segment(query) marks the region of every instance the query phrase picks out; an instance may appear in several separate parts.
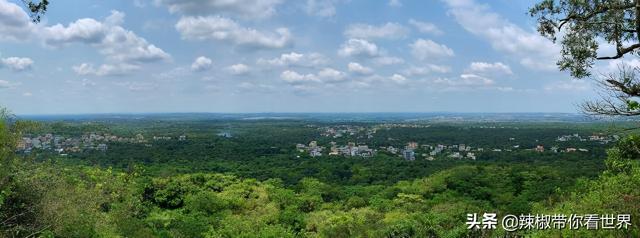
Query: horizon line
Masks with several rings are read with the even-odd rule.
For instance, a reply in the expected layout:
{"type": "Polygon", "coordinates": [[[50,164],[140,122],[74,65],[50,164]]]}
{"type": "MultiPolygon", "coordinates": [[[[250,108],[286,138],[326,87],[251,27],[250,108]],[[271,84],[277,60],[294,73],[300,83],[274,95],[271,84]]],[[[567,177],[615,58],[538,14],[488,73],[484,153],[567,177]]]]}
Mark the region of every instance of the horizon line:
{"type": "Polygon", "coordinates": [[[576,112],[493,112],[489,111],[485,112],[471,112],[449,111],[402,111],[392,112],[386,111],[350,112],[341,112],[337,111],[333,112],[328,111],[320,112],[294,112],[280,111],[268,112],[263,112],[95,112],[51,113],[13,113],[17,116],[63,116],[86,115],[150,115],[173,114],[413,114],[487,114],[567,114],[588,116],[587,114],[576,112]]]}

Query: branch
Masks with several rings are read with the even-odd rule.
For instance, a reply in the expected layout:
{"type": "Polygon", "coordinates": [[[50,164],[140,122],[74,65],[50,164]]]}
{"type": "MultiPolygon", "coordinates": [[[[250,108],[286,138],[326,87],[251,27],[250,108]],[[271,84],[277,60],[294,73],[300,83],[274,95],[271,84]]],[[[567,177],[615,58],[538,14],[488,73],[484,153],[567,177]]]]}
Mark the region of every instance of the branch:
{"type": "Polygon", "coordinates": [[[617,53],[615,56],[601,57],[596,57],[597,60],[616,59],[623,57],[624,55],[638,48],[640,48],[640,43],[636,43],[628,47],[617,47],[617,53]]]}
{"type": "Polygon", "coordinates": [[[558,30],[559,30],[567,23],[573,20],[584,21],[586,21],[594,17],[598,14],[604,13],[610,10],[623,10],[631,8],[636,7],[638,6],[636,2],[635,6],[634,4],[627,4],[619,6],[611,6],[609,7],[605,6],[601,6],[601,9],[595,10],[599,6],[596,6],[592,12],[585,16],[581,16],[577,14],[573,13],[569,14],[566,18],[562,19],[559,20],[560,24],[559,23],[558,30]]]}

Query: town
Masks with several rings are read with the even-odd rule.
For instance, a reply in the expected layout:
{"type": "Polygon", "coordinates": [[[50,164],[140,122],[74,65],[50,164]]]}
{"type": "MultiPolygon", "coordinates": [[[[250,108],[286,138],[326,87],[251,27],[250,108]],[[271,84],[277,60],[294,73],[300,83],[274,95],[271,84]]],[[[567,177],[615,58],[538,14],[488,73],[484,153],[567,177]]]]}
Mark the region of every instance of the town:
{"type": "MultiPolygon", "coordinates": [[[[91,133],[85,134],[79,137],[67,137],[49,133],[42,135],[30,136],[24,137],[18,141],[17,151],[27,154],[31,153],[34,149],[46,151],[52,150],[64,156],[68,153],[75,153],[94,150],[101,151],[107,151],[109,143],[148,143],[148,140],[141,134],[137,134],[133,137],[122,137],[106,133],[91,133]]],[[[153,136],[152,140],[156,141],[163,140],[171,140],[174,138],[167,136],[153,136]]],[[[185,141],[187,136],[181,135],[176,139],[180,141],[185,141]]],[[[150,146],[150,144],[145,145],[150,146]]]]}
{"type": "MultiPolygon", "coordinates": [[[[606,144],[617,141],[619,137],[615,135],[610,136],[596,133],[586,136],[575,133],[557,136],[554,144],[545,144],[534,142],[535,146],[528,147],[513,143],[517,138],[511,137],[501,146],[490,147],[490,148],[463,143],[420,143],[416,141],[399,141],[393,138],[386,138],[389,143],[382,145],[372,146],[366,142],[376,138],[378,131],[396,128],[416,129],[421,128],[429,128],[431,125],[392,123],[365,126],[359,125],[307,126],[318,130],[319,138],[328,138],[320,140],[312,140],[307,142],[294,144],[297,157],[308,156],[314,158],[325,156],[334,156],[371,158],[380,153],[401,158],[408,161],[422,159],[431,161],[439,159],[470,160],[476,160],[479,154],[485,153],[501,153],[519,151],[529,151],[558,153],[589,152],[589,149],[578,147],[573,144],[563,145],[572,142],[580,142],[606,144]],[[344,142],[337,142],[333,140],[340,140],[344,142]]],[[[147,135],[147,137],[140,133],[130,137],[120,136],[108,133],[91,132],[76,136],[62,136],[49,133],[40,135],[26,136],[19,140],[17,147],[18,152],[29,154],[34,150],[47,151],[53,151],[63,156],[73,153],[92,151],[107,151],[111,143],[128,143],[141,144],[148,147],[152,146],[152,141],[187,141],[187,135],[181,135],[172,137],[164,135],[147,135]]],[[[226,130],[216,134],[219,138],[232,139],[230,131],[226,130]]]]}

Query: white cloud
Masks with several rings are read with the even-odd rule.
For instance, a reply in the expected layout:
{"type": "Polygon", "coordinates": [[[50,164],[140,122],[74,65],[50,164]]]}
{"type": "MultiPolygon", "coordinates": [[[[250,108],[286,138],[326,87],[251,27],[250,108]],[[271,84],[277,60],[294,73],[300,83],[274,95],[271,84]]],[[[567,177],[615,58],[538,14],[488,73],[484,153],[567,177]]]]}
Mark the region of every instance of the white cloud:
{"type": "Polygon", "coordinates": [[[26,13],[21,7],[13,3],[4,0],[0,0],[0,40],[17,41],[23,41],[31,36],[34,30],[35,26],[30,20],[29,16],[26,13]]]}
{"type": "Polygon", "coordinates": [[[427,65],[419,66],[410,66],[402,72],[406,75],[411,76],[422,76],[427,75],[431,73],[446,73],[451,72],[451,68],[447,66],[438,65],[432,64],[425,64],[427,65]]]}
{"type": "Polygon", "coordinates": [[[9,88],[13,85],[11,83],[5,80],[0,80],[0,89],[3,88],[9,88]]]}
{"type": "Polygon", "coordinates": [[[200,56],[195,59],[191,66],[191,69],[194,71],[204,71],[210,69],[212,66],[213,62],[211,59],[204,56],[200,56]]]}
{"type": "Polygon", "coordinates": [[[120,76],[129,74],[134,71],[139,69],[140,67],[136,65],[126,64],[103,64],[96,68],[93,64],[87,63],[83,63],[79,65],[71,66],[74,72],[79,75],[84,75],[107,76],[120,76]]]}
{"type": "Polygon", "coordinates": [[[607,76],[609,74],[614,73],[618,73],[620,68],[623,67],[628,67],[638,69],[640,69],[640,60],[636,58],[628,59],[622,58],[620,59],[610,60],[606,61],[606,64],[597,65],[600,72],[603,76],[607,76]]]}
{"type": "Polygon", "coordinates": [[[438,85],[443,86],[445,90],[462,90],[472,88],[486,88],[491,86],[496,83],[492,80],[478,75],[472,74],[463,74],[458,78],[451,79],[449,78],[439,78],[432,81],[434,84],[438,85]]]}
{"type": "Polygon", "coordinates": [[[366,75],[373,73],[373,71],[371,68],[367,67],[364,66],[356,62],[352,62],[348,63],[348,70],[351,72],[359,74],[366,75]]]}
{"type": "Polygon", "coordinates": [[[348,41],[342,44],[338,52],[339,56],[359,56],[374,57],[379,55],[379,51],[377,45],[362,39],[349,39],[348,41]]]}
{"type": "Polygon", "coordinates": [[[435,24],[427,22],[417,21],[419,20],[410,19],[408,23],[415,27],[418,31],[422,33],[426,33],[436,35],[442,35],[443,33],[435,24]]]}
{"type": "Polygon", "coordinates": [[[280,78],[286,82],[293,84],[298,84],[308,82],[319,82],[319,80],[316,75],[310,74],[301,74],[294,71],[288,70],[285,71],[280,74],[280,78]]]}
{"type": "Polygon", "coordinates": [[[324,82],[339,82],[345,80],[346,76],[344,72],[336,70],[332,68],[325,68],[318,72],[318,78],[324,82]]]}
{"type": "Polygon", "coordinates": [[[373,62],[378,65],[390,65],[401,64],[405,62],[402,58],[387,56],[381,56],[379,57],[375,57],[377,58],[373,59],[373,62]]]}
{"type": "Polygon", "coordinates": [[[274,86],[265,84],[260,84],[248,82],[243,82],[238,85],[238,87],[244,91],[254,91],[268,93],[272,92],[276,89],[274,86]]]}
{"type": "Polygon", "coordinates": [[[488,74],[507,74],[509,75],[514,74],[513,73],[509,66],[500,62],[491,63],[483,62],[472,62],[469,66],[467,70],[467,71],[471,73],[488,74]]]}
{"type": "Polygon", "coordinates": [[[96,47],[109,63],[102,65],[99,69],[95,70],[96,75],[109,75],[125,73],[138,68],[140,64],[160,61],[170,59],[170,55],[154,45],[148,42],[131,31],[124,29],[119,25],[123,23],[124,13],[112,11],[112,13],[103,23],[90,18],[80,19],[65,26],[59,24],[44,28],[42,35],[46,45],[53,47],[60,47],[74,43],[81,43],[96,47]]]}
{"type": "Polygon", "coordinates": [[[231,74],[236,75],[243,75],[249,73],[250,69],[249,66],[248,66],[244,64],[236,64],[229,66],[227,69],[231,74]]]}
{"type": "Polygon", "coordinates": [[[145,39],[138,36],[131,31],[125,29],[118,25],[122,23],[123,13],[112,10],[112,15],[106,18],[104,22],[99,22],[93,19],[89,18],[80,19],[70,24],[66,27],[60,24],[45,28],[45,44],[56,47],[72,43],[85,43],[97,47],[103,55],[107,56],[107,59],[117,62],[139,63],[148,62],[152,62],[169,59],[171,57],[161,49],[152,44],[148,43],[145,39]]]}
{"type": "Polygon", "coordinates": [[[393,74],[389,79],[397,83],[403,83],[407,80],[406,77],[403,76],[399,74],[393,74]]]}
{"type": "Polygon", "coordinates": [[[292,38],[291,34],[287,28],[279,28],[274,32],[262,32],[255,29],[242,27],[237,23],[230,19],[217,16],[209,16],[207,17],[182,17],[175,26],[175,27],[184,39],[193,40],[215,40],[226,41],[236,45],[251,48],[282,48],[290,45],[292,38]]]}
{"type": "Polygon", "coordinates": [[[478,75],[472,74],[461,74],[460,77],[461,80],[457,82],[460,85],[491,85],[496,83],[492,80],[478,75]]]}
{"type": "Polygon", "coordinates": [[[310,74],[302,74],[291,70],[287,70],[281,73],[280,77],[284,81],[291,84],[298,85],[305,83],[327,83],[331,84],[345,81],[346,77],[346,73],[332,68],[324,68],[316,74],[308,73],[310,74]]]}
{"type": "Polygon", "coordinates": [[[522,65],[529,68],[543,70],[551,70],[556,68],[555,63],[560,50],[559,46],[552,43],[552,42],[532,31],[526,31],[495,13],[490,11],[489,7],[485,4],[479,4],[472,0],[444,0],[450,10],[449,12],[462,27],[473,34],[481,37],[488,41],[494,49],[510,54],[514,57],[519,58],[522,65]]]}
{"type": "Polygon", "coordinates": [[[413,43],[409,45],[411,49],[412,53],[417,59],[424,60],[428,59],[433,60],[446,57],[450,57],[454,56],[453,50],[443,44],[439,44],[429,40],[422,39],[418,39],[413,43]]]}
{"type": "Polygon", "coordinates": [[[400,7],[402,6],[402,2],[399,0],[389,0],[388,5],[394,7],[400,7]]]}
{"type": "Polygon", "coordinates": [[[376,38],[387,39],[397,39],[406,37],[408,33],[408,29],[405,27],[397,23],[388,22],[388,23],[378,26],[371,25],[365,24],[353,24],[348,26],[344,33],[345,36],[351,38],[372,39],[376,38]]]}
{"type": "Polygon", "coordinates": [[[270,17],[275,15],[277,6],[284,2],[281,0],[200,0],[196,1],[192,0],[155,0],[156,5],[165,5],[171,13],[179,13],[185,15],[215,15],[224,14],[241,17],[247,19],[258,19],[270,17]]]}
{"type": "Polygon", "coordinates": [[[307,0],[305,7],[305,11],[306,11],[308,15],[316,16],[321,17],[331,17],[335,15],[336,13],[336,8],[335,6],[336,0],[307,0]]]}
{"type": "Polygon", "coordinates": [[[313,67],[323,65],[328,63],[329,59],[322,55],[318,53],[302,54],[302,53],[291,52],[283,54],[279,57],[271,59],[258,59],[257,63],[263,65],[278,66],[282,66],[286,67],[290,66],[294,66],[313,67]]]}
{"type": "Polygon", "coordinates": [[[30,92],[24,92],[22,95],[26,97],[31,97],[33,94],[30,92]]]}
{"type": "Polygon", "coordinates": [[[132,82],[128,81],[126,82],[122,82],[114,83],[117,85],[125,88],[130,91],[135,92],[151,91],[157,89],[158,85],[154,83],[144,82],[132,82]]]}
{"type": "Polygon", "coordinates": [[[591,89],[591,86],[587,80],[570,79],[568,80],[564,80],[547,84],[543,89],[550,92],[555,91],[564,91],[573,92],[586,91],[591,89]]]}
{"type": "Polygon", "coordinates": [[[32,66],[34,62],[33,60],[29,58],[13,57],[7,57],[9,58],[4,58],[0,59],[0,66],[4,66],[14,71],[23,71],[31,69],[32,66]]]}

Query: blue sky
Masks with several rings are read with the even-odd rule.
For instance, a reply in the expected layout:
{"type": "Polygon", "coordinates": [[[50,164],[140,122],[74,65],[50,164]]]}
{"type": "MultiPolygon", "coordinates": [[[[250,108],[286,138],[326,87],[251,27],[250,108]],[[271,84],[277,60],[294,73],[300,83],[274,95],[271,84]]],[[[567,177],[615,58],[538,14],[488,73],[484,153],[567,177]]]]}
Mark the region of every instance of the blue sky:
{"type": "Polygon", "coordinates": [[[129,112],[428,112],[439,111],[462,112],[576,112],[576,104],[594,96],[592,84],[587,80],[574,80],[556,69],[555,63],[560,47],[537,35],[534,21],[525,12],[535,2],[498,0],[493,1],[453,0],[432,1],[307,0],[139,0],[85,1],[55,0],[41,24],[31,24],[19,1],[0,0],[0,104],[19,114],[51,114],[129,112]]]}

